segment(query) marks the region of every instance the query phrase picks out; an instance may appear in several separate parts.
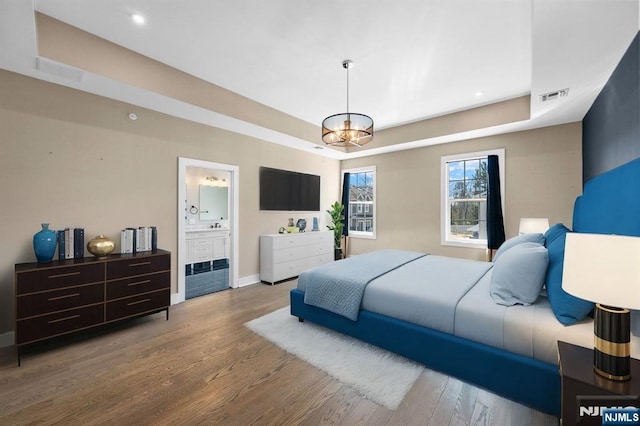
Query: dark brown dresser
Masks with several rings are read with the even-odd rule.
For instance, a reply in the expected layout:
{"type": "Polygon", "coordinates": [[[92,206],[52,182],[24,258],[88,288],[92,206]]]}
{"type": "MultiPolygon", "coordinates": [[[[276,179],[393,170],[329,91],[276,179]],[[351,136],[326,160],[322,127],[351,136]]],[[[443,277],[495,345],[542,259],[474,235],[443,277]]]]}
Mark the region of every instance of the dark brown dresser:
{"type": "Polygon", "coordinates": [[[15,344],[20,366],[20,350],[25,345],[127,318],[150,314],[165,310],[167,321],[169,316],[171,275],[171,253],[163,250],[152,252],[111,255],[103,259],[87,258],[39,263],[23,263],[15,265],[15,344]]]}

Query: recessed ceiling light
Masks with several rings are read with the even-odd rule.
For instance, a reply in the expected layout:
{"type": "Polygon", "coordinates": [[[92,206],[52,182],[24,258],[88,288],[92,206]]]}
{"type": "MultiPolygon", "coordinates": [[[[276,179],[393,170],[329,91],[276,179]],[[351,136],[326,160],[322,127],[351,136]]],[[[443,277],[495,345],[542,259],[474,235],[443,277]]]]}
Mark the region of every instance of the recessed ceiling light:
{"type": "Polygon", "coordinates": [[[476,97],[480,97],[480,96],[484,95],[484,91],[477,91],[475,94],[476,97]]]}
{"type": "Polygon", "coordinates": [[[145,18],[141,15],[136,13],[132,13],[130,16],[133,21],[138,24],[141,25],[145,23],[145,18]]]}

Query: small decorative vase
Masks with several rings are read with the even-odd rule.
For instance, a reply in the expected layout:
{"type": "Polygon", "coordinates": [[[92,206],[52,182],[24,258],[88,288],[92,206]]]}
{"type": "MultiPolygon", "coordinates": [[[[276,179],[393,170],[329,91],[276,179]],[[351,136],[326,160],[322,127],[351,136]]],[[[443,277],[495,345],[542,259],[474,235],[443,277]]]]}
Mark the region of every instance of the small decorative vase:
{"type": "Polygon", "coordinates": [[[109,254],[114,250],[115,246],[114,242],[107,237],[103,235],[99,235],[91,240],[87,244],[87,250],[99,259],[105,257],[109,254]]]}
{"type": "Polygon", "coordinates": [[[53,258],[57,244],[56,232],[48,229],[50,224],[46,223],[41,224],[42,229],[33,236],[33,245],[35,254],[38,262],[50,262],[53,258]]]}

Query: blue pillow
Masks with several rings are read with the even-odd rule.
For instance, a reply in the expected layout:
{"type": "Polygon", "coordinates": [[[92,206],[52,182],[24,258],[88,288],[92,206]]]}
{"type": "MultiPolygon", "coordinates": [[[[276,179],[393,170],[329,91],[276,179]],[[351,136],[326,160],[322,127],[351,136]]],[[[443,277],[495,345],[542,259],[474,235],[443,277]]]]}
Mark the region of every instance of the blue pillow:
{"type": "Polygon", "coordinates": [[[520,244],[529,242],[536,243],[541,245],[545,243],[543,234],[539,233],[527,233],[508,239],[502,244],[494,255],[493,262],[497,261],[498,258],[508,250],[515,246],[520,244]]]}
{"type": "Polygon", "coordinates": [[[501,256],[495,263],[493,267],[490,286],[490,293],[494,301],[499,305],[511,306],[516,304],[529,305],[535,302],[540,294],[546,275],[548,263],[547,249],[541,244],[526,242],[515,246],[501,256]]]}
{"type": "Polygon", "coordinates": [[[593,303],[573,296],[566,292],[562,288],[562,280],[566,234],[571,231],[562,224],[556,224],[549,229],[545,234],[546,246],[548,250],[549,262],[546,278],[546,289],[551,308],[558,321],[565,325],[571,325],[583,319],[590,313],[593,308],[593,303]]]}
{"type": "Polygon", "coordinates": [[[572,231],[561,223],[557,223],[552,226],[545,232],[544,237],[545,241],[544,243],[546,247],[553,242],[557,238],[565,235],[568,232],[572,231]]]}

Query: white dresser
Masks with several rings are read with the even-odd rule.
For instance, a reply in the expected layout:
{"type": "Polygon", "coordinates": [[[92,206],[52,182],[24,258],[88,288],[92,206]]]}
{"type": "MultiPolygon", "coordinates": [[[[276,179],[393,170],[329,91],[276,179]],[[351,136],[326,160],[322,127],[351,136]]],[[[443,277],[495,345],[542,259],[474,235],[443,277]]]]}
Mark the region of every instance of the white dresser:
{"type": "Polygon", "coordinates": [[[303,233],[283,234],[269,234],[260,236],[260,280],[272,284],[276,282],[298,276],[301,272],[309,268],[330,262],[334,260],[333,231],[312,231],[303,233]]]}

